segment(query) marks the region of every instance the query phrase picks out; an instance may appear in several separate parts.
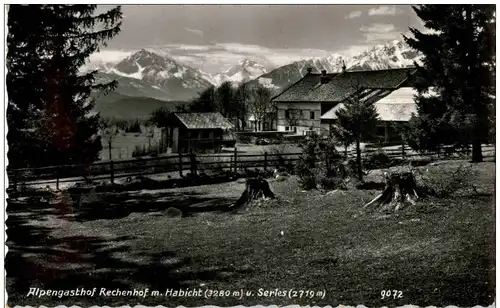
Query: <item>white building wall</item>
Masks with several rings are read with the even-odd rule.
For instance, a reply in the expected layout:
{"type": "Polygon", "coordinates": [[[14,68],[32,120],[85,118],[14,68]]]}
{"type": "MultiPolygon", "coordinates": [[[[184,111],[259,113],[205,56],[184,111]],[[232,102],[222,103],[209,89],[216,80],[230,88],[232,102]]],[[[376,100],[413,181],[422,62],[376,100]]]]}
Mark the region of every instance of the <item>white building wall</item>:
{"type": "Polygon", "coordinates": [[[294,128],[297,134],[304,135],[306,131],[310,130],[311,126],[318,134],[320,131],[321,104],[314,102],[292,102],[282,103],[278,102],[277,131],[287,131],[294,132],[294,128]],[[296,118],[295,123],[291,123],[286,117],[286,109],[291,110],[296,110],[296,118]],[[315,113],[314,114],[314,119],[311,119],[311,112],[315,113]]]}

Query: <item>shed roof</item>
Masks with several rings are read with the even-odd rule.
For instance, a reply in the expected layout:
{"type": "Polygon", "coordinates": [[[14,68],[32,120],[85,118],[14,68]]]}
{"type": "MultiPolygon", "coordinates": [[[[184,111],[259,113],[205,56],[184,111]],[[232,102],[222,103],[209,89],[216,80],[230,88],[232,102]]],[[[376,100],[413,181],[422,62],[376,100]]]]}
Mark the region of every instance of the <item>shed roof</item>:
{"type": "Polygon", "coordinates": [[[233,124],[218,112],[212,113],[173,113],[182,123],[186,128],[191,129],[230,129],[234,128],[234,124],[233,124]]]}
{"type": "Polygon", "coordinates": [[[348,71],[343,73],[327,74],[330,79],[328,83],[320,83],[321,74],[308,74],[296,83],[274,98],[274,102],[302,102],[306,101],[323,102],[341,102],[351,95],[363,88],[380,89],[395,89],[402,85],[415,70],[414,68],[400,68],[396,69],[361,71],[348,71]]]}

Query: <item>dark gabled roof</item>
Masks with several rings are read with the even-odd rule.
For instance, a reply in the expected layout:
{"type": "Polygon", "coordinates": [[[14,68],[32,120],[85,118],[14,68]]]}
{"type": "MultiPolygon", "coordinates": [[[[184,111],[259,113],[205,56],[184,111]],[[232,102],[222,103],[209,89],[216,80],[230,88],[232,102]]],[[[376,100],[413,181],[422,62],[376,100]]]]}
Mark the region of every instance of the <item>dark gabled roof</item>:
{"type": "Polygon", "coordinates": [[[321,74],[309,74],[274,98],[274,102],[302,102],[306,101],[319,102],[341,102],[354,93],[358,91],[362,88],[381,89],[396,89],[407,80],[408,76],[414,72],[415,68],[402,68],[398,69],[377,70],[367,71],[348,71],[343,73],[333,74],[326,74],[330,79],[329,83],[320,84],[321,74]]]}
{"type": "MultiPolygon", "coordinates": [[[[299,98],[303,97],[309,93],[312,89],[318,85],[320,80],[321,74],[309,73],[303,77],[299,80],[287,88],[279,94],[273,98],[273,101],[300,101],[299,98]]],[[[340,74],[338,73],[333,73],[330,74],[325,75],[331,79],[340,74]]]]}
{"type": "Polygon", "coordinates": [[[217,112],[212,113],[175,113],[173,114],[186,128],[191,129],[231,129],[235,126],[221,114],[217,112]]]}

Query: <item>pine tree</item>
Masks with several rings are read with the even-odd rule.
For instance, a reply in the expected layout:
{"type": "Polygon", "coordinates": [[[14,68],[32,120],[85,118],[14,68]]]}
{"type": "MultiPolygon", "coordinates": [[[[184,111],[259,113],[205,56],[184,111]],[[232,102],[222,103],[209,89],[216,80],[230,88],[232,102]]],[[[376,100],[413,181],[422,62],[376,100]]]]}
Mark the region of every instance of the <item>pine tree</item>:
{"type": "Polygon", "coordinates": [[[374,135],[378,121],[378,114],[373,100],[368,99],[366,100],[362,98],[360,94],[364,90],[359,79],[351,84],[353,95],[351,96],[343,103],[344,107],[337,110],[336,114],[337,118],[335,125],[333,125],[332,135],[342,137],[339,141],[345,145],[351,142],[356,144],[356,173],[359,180],[363,180],[362,160],[361,155],[361,149],[360,145],[362,141],[370,139],[374,135]]]}
{"type": "Polygon", "coordinates": [[[410,121],[410,140],[421,150],[437,148],[444,143],[460,146],[472,144],[472,160],[476,162],[482,161],[481,143],[487,141],[491,123],[491,112],[495,85],[493,75],[495,64],[495,5],[422,5],[412,7],[424,23],[425,27],[434,31],[426,33],[410,27],[413,38],[404,37],[408,44],[423,54],[422,66],[417,63],[418,81],[415,87],[419,93],[417,100],[419,117],[410,121]],[[438,97],[429,97],[428,90],[432,86],[438,97]]]}
{"type": "Polygon", "coordinates": [[[120,31],[121,7],[117,7],[96,15],[97,5],[77,5],[10,5],[8,16],[8,70],[7,83],[9,98],[8,116],[9,120],[9,129],[12,133],[8,141],[10,146],[17,142],[19,146],[10,148],[9,155],[12,165],[52,165],[74,163],[89,163],[97,159],[102,146],[97,134],[99,129],[99,114],[91,115],[94,103],[90,95],[93,90],[109,91],[116,87],[116,82],[97,85],[95,81],[97,70],[83,74],[79,71],[91,54],[99,51],[100,46],[106,46],[106,41],[117,35],[120,31]],[[21,135],[25,135],[21,145],[17,139],[21,135]],[[25,141],[32,140],[32,144],[25,141]]]}

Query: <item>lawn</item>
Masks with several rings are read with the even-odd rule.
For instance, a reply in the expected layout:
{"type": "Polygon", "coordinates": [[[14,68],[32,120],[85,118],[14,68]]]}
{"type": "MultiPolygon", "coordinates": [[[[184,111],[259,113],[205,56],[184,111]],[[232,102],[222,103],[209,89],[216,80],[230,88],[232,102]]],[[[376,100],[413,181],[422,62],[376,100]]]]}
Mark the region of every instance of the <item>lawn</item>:
{"type": "MultiPolygon", "coordinates": [[[[332,305],[398,306],[408,304],[423,306],[484,306],[492,304],[495,294],[495,199],[494,195],[495,163],[488,162],[474,165],[480,175],[472,180],[482,189],[479,195],[463,195],[436,201],[425,201],[428,208],[389,215],[362,211],[362,206],[379,192],[367,190],[335,191],[326,194],[316,191],[302,192],[293,176],[285,182],[270,181],[271,187],[280,200],[236,214],[202,209],[232,204],[244,190],[244,184],[236,182],[178,189],[130,192],[98,197],[103,203],[80,209],[61,206],[45,206],[25,201],[9,202],[7,228],[9,253],[6,260],[8,301],[10,306],[19,305],[107,305],[222,306],[269,304],[332,305]],[[101,288],[128,290],[149,288],[164,293],[167,288],[179,289],[244,290],[253,293],[240,299],[231,296],[206,299],[202,297],[177,298],[161,296],[131,297],[25,297],[30,287],[38,287],[46,289],[101,288]],[[313,290],[296,298],[259,296],[258,289],[271,290],[313,290]],[[172,205],[193,207],[191,214],[181,219],[165,217],[165,210],[172,205]],[[398,290],[402,298],[381,299],[382,290],[398,290]]],[[[453,162],[423,168],[445,168],[453,162]]],[[[368,180],[380,178],[380,172],[374,172],[368,180]]]]}

